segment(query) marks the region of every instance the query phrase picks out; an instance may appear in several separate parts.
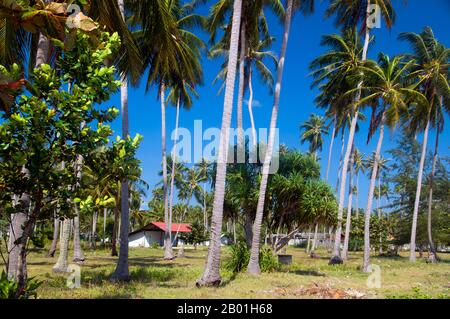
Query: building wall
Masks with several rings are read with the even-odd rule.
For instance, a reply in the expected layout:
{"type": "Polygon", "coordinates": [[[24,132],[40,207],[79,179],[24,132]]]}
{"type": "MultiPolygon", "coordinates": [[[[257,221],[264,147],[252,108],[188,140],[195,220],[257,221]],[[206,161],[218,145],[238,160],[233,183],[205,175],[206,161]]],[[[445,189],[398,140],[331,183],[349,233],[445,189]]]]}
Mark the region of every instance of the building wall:
{"type": "MultiPolygon", "coordinates": [[[[164,232],[160,231],[143,231],[129,236],[129,247],[142,247],[146,248],[151,247],[153,243],[157,243],[161,248],[164,244],[164,232]]],[[[172,236],[173,246],[176,247],[178,243],[178,239],[174,239],[176,233],[173,231],[172,236]]]]}

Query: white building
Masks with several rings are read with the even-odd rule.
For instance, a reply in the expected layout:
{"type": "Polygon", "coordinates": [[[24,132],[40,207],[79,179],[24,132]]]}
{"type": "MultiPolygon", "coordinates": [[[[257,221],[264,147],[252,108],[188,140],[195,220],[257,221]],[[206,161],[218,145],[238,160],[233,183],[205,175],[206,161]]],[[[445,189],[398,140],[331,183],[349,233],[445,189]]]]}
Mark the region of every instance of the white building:
{"type": "MultiPolygon", "coordinates": [[[[129,247],[151,247],[155,242],[160,246],[164,245],[165,222],[153,222],[140,229],[129,234],[129,247]]],[[[173,223],[171,228],[173,245],[176,247],[178,243],[178,238],[177,234],[191,232],[190,224],[177,224],[173,223]]]]}

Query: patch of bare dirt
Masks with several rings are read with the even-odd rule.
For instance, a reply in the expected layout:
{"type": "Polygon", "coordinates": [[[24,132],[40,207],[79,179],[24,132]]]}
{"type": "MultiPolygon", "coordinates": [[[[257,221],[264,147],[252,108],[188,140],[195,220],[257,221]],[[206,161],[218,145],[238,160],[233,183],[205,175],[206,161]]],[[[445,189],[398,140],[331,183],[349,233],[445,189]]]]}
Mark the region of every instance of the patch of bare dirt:
{"type": "Polygon", "coordinates": [[[306,287],[302,286],[299,288],[294,289],[284,288],[279,287],[268,291],[263,291],[276,297],[308,297],[322,299],[365,299],[367,296],[367,294],[352,288],[342,289],[338,288],[334,288],[329,285],[321,285],[317,283],[311,285],[306,287]]]}

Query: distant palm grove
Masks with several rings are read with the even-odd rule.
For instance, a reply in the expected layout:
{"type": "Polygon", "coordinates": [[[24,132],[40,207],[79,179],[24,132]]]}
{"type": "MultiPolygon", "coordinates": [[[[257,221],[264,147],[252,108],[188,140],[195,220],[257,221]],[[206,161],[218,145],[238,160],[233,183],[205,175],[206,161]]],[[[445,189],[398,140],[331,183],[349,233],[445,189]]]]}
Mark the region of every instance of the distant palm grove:
{"type": "Polygon", "coordinates": [[[97,252],[107,251],[116,265],[105,275],[111,283],[131,281],[131,255],[130,234],[144,230],[153,222],[162,222],[160,259],[170,263],[188,253],[188,246],[205,248],[204,267],[189,282],[197,287],[223,286],[223,269],[255,276],[276,271],[294,244],[312,259],[325,258],[329,268],[348,263],[351,255],[357,256],[358,270],[369,274],[374,257],[397,258],[402,251],[407,251],[410,264],[422,258],[437,268],[450,248],[450,158],[438,153],[443,147],[448,148],[448,137],[441,136],[450,110],[450,51],[428,25],[420,33],[404,32],[398,37],[410,50],[395,57],[387,52],[373,52],[373,10],[379,10],[382,27],[390,29],[396,22],[396,10],[409,4],[396,0],[328,0],[325,19],[333,19],[336,32],[321,35],[322,52],[309,63],[309,87],[298,90],[317,90],[315,113],[294,128],[299,144],[309,147],[305,153],[276,141],[277,118],[288,109],[281,102],[285,63],[294,58],[303,59],[302,52],[288,52],[290,35],[307,31],[292,28],[292,20],[315,14],[315,0],[124,0],[102,1],[0,0],[0,249],[4,270],[0,280],[0,298],[26,298],[38,294],[41,284],[29,255],[38,251],[60,277],[73,271],[72,264],[84,265],[97,252]],[[222,116],[220,139],[215,160],[204,158],[195,164],[177,160],[180,118],[196,104],[198,87],[204,85],[204,58],[222,62],[214,81],[222,84],[223,106],[213,106],[222,116]],[[137,155],[143,135],[130,136],[128,112],[129,87],[146,86],[147,98],[159,101],[161,149],[154,148],[160,158],[159,183],[150,186],[142,177],[142,164],[137,155]],[[273,96],[270,123],[259,123],[253,113],[256,101],[255,81],[273,96]],[[284,30],[280,40],[271,35],[272,22],[277,20],[284,30]],[[266,143],[258,140],[256,132],[261,126],[270,129],[266,143]],[[361,149],[363,140],[377,144],[372,153],[364,154],[361,149]],[[110,97],[120,91],[120,110],[111,105],[110,97]],[[166,114],[170,105],[176,109],[176,117],[170,120],[166,114]],[[115,121],[121,122],[122,132],[114,132],[110,125],[115,121]],[[180,231],[180,224],[189,224],[189,232],[180,231]],[[229,132],[230,128],[237,129],[236,142],[229,132]],[[167,139],[173,140],[174,148],[167,147],[167,139]],[[277,40],[281,51],[272,51],[277,40]],[[243,158],[231,158],[231,154],[242,154],[243,158]],[[332,156],[337,147],[341,158],[332,156]],[[328,165],[321,170],[320,158],[328,165]],[[386,146],[389,137],[396,143],[386,146]],[[276,161],[278,170],[270,170],[276,161]],[[250,137],[243,132],[250,127],[250,137]]]}

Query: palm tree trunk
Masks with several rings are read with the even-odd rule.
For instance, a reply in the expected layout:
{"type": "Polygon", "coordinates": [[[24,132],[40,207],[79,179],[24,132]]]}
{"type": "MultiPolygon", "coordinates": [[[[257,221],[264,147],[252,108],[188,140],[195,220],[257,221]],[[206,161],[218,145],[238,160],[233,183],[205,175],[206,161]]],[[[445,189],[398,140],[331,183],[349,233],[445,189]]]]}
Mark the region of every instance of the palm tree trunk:
{"type": "Polygon", "coordinates": [[[103,215],[103,234],[102,243],[105,248],[106,242],[106,226],[107,212],[107,208],[104,208],[103,215]]]}
{"type": "Polygon", "coordinates": [[[91,244],[91,248],[96,248],[96,233],[97,227],[98,213],[96,210],[93,215],[92,227],[91,244]]]}
{"type": "Polygon", "coordinates": [[[365,212],[364,240],[364,250],[363,271],[368,273],[370,262],[370,219],[372,211],[372,206],[377,174],[378,176],[378,169],[381,151],[384,135],[385,117],[385,113],[383,113],[381,121],[380,128],[379,138],[375,155],[374,165],[373,166],[369,189],[367,205],[365,212]]]}
{"type": "MultiPolygon", "coordinates": [[[[345,189],[347,177],[348,164],[353,147],[354,139],[359,113],[357,109],[355,109],[352,119],[351,124],[347,146],[344,158],[340,186],[339,198],[338,213],[338,222],[336,231],[335,240],[332,259],[339,261],[340,257],[339,255],[341,238],[342,226],[343,209],[344,203],[345,189]]],[[[366,26],[365,38],[363,50],[362,55],[362,61],[367,61],[367,56],[368,48],[370,40],[370,28],[366,26]]],[[[367,19],[370,15],[370,5],[371,1],[368,1],[366,13],[367,19]]],[[[361,96],[361,90],[360,90],[356,99],[358,102],[361,96]]],[[[359,88],[361,88],[363,83],[361,81],[358,85],[359,88]]]]}
{"type": "Polygon", "coordinates": [[[239,72],[239,85],[238,89],[237,112],[237,120],[238,138],[237,159],[238,163],[245,162],[245,152],[243,152],[244,143],[243,120],[243,106],[245,82],[244,70],[245,64],[246,37],[245,30],[245,24],[243,23],[241,24],[240,45],[239,72]]]}
{"type": "Polygon", "coordinates": [[[216,179],[211,227],[211,232],[209,250],[204,272],[196,284],[198,286],[215,286],[219,285],[221,281],[220,272],[220,263],[221,243],[220,239],[222,227],[223,211],[228,152],[229,140],[229,130],[231,122],[232,110],[238,53],[239,35],[242,7],[242,0],[234,0],[231,35],[228,64],[228,69],[225,92],[223,115],[217,166],[216,171],[216,179]]]}
{"type": "Polygon", "coordinates": [[[253,112],[253,96],[254,96],[252,80],[252,69],[250,64],[249,63],[248,72],[248,83],[249,93],[248,108],[251,125],[252,135],[252,142],[253,152],[257,152],[257,136],[254,119],[253,112]]]}
{"type": "MultiPolygon", "coordinates": [[[[440,124],[438,120],[436,131],[436,135],[435,148],[433,157],[432,170],[430,174],[430,180],[429,191],[428,204],[427,227],[428,240],[429,244],[430,253],[429,262],[436,263],[438,259],[436,250],[434,244],[432,234],[432,212],[433,190],[433,186],[436,167],[438,155],[439,137],[440,133],[440,124]]],[[[442,99],[441,102],[442,104],[442,99]]]]}
{"type": "Polygon", "coordinates": [[[318,230],[318,223],[316,223],[315,228],[313,240],[311,251],[313,254],[315,251],[317,242],[318,230]]]}
{"type": "Polygon", "coordinates": [[[119,196],[117,196],[116,200],[116,204],[114,208],[114,222],[112,235],[111,242],[112,245],[111,250],[111,256],[118,256],[117,247],[116,248],[117,240],[117,234],[119,219],[120,215],[119,204],[119,196]]]}
{"type": "MultiPolygon", "coordinates": [[[[129,212],[129,183],[126,179],[121,182],[121,212],[120,235],[120,246],[119,257],[115,271],[111,278],[114,281],[129,281],[128,249],[129,247],[128,239],[130,223],[129,212]]],[[[127,139],[129,135],[128,99],[128,77],[124,74],[121,78],[121,99],[122,121],[122,138],[127,139]]],[[[118,0],[118,5],[123,19],[125,20],[125,7],[124,0],[118,0]]]]}
{"type": "Polygon", "coordinates": [[[281,90],[282,81],[287,47],[289,37],[289,33],[291,25],[293,6],[293,0],[288,0],[284,26],[284,32],[277,74],[277,80],[274,95],[274,102],[270,126],[269,140],[262,171],[262,177],[256,214],[253,231],[253,237],[249,265],[248,264],[247,272],[251,274],[260,274],[259,258],[260,232],[262,221],[265,201],[268,178],[273,152],[275,134],[281,90]]]}
{"type": "MultiPolygon", "coordinates": [[[[379,167],[378,172],[378,199],[377,208],[378,218],[380,222],[382,217],[381,206],[381,172],[379,167]]],[[[382,235],[380,231],[379,242],[379,253],[380,255],[383,253],[382,242],[382,235]]]]}
{"type": "Polygon", "coordinates": [[[309,253],[310,252],[311,234],[311,228],[309,228],[307,229],[308,233],[307,242],[306,253],[309,253]]]}
{"type": "MultiPolygon", "coordinates": [[[[178,132],[179,123],[180,103],[180,98],[179,96],[177,102],[176,115],[175,132],[174,145],[172,155],[172,166],[171,173],[170,194],[169,213],[169,217],[170,223],[172,222],[173,214],[173,202],[174,188],[176,164],[176,154],[177,150],[178,132]]],[[[204,207],[204,211],[205,213],[205,209],[204,207]]]]}
{"type": "Polygon", "coordinates": [[[252,220],[250,214],[247,213],[246,215],[245,213],[244,229],[245,236],[247,247],[250,249],[252,245],[253,233],[253,226],[254,220],[252,220]]]}
{"type": "MultiPolygon", "coordinates": [[[[48,38],[40,32],[39,36],[37,53],[36,54],[36,59],[35,68],[39,67],[42,63],[43,64],[47,63],[48,57],[49,56],[50,42],[48,38]]],[[[49,1],[44,1],[47,2],[49,1]]]]}
{"type": "Polygon", "coordinates": [[[333,124],[333,129],[330,144],[328,157],[328,161],[326,173],[326,181],[328,181],[330,168],[331,166],[332,152],[335,138],[336,134],[336,115],[334,115],[333,124]]]}
{"type": "Polygon", "coordinates": [[[17,213],[11,215],[11,221],[9,231],[10,237],[9,235],[8,250],[9,253],[8,258],[8,268],[7,270],[9,279],[17,280],[19,265],[20,244],[18,242],[22,236],[23,232],[22,226],[26,223],[27,218],[27,214],[23,213],[17,213]]]}
{"type": "Polygon", "coordinates": [[[347,213],[345,231],[344,243],[342,255],[342,258],[345,262],[348,258],[348,250],[350,233],[351,225],[352,205],[353,201],[353,183],[354,161],[354,151],[351,158],[350,168],[349,189],[349,193],[347,207],[347,213]]]}
{"type": "Polygon", "coordinates": [[[85,259],[81,246],[80,233],[80,220],[78,207],[75,203],[75,215],[73,221],[74,219],[74,230],[73,228],[74,236],[73,242],[74,248],[74,252],[73,261],[77,263],[80,263],[86,260],[85,259]]]}
{"type": "Polygon", "coordinates": [[[54,219],[54,230],[52,242],[51,246],[47,254],[47,257],[54,257],[57,247],[57,245],[59,234],[60,219],[55,214],[54,219]]]}
{"type": "Polygon", "coordinates": [[[410,261],[415,263],[416,259],[416,234],[418,214],[419,209],[420,199],[422,184],[423,173],[427,147],[428,137],[430,122],[430,114],[428,114],[426,127],[424,133],[422,146],[422,150],[419,168],[417,183],[416,195],[415,199],[413,215],[412,227],[411,232],[410,255],[410,261]]]}
{"type": "MultiPolygon", "coordinates": [[[[78,205],[77,203],[74,203],[75,215],[73,219],[74,225],[73,231],[74,233],[73,246],[74,244],[74,252],[73,261],[77,263],[82,263],[85,259],[81,246],[80,233],[80,217],[78,205]]],[[[78,155],[75,165],[75,173],[77,177],[77,183],[75,187],[78,188],[81,177],[82,172],[83,160],[82,156],[78,155]]],[[[84,123],[80,126],[84,127],[84,123]]]]}
{"type": "Polygon", "coordinates": [[[359,170],[356,174],[356,206],[355,216],[357,220],[359,217],[359,191],[360,193],[359,184],[359,170]]]}
{"type": "Polygon", "coordinates": [[[161,110],[162,150],[163,181],[164,199],[164,220],[165,224],[164,241],[164,260],[170,260],[174,259],[172,247],[171,236],[171,224],[170,222],[168,204],[169,204],[168,189],[167,165],[166,142],[166,116],[165,93],[165,85],[163,82],[160,87],[161,110]]]}
{"type": "Polygon", "coordinates": [[[336,185],[336,192],[337,194],[339,190],[341,171],[342,173],[342,166],[344,154],[345,148],[345,130],[346,129],[342,130],[341,143],[341,149],[339,161],[338,173],[336,185]]]}
{"type": "Polygon", "coordinates": [[[64,218],[64,219],[62,223],[62,234],[60,242],[60,249],[59,256],[57,262],[53,267],[52,270],[55,272],[60,272],[64,273],[68,272],[68,250],[69,246],[70,228],[71,222],[69,218],[64,218]]]}

